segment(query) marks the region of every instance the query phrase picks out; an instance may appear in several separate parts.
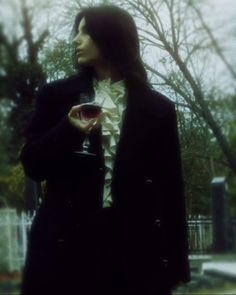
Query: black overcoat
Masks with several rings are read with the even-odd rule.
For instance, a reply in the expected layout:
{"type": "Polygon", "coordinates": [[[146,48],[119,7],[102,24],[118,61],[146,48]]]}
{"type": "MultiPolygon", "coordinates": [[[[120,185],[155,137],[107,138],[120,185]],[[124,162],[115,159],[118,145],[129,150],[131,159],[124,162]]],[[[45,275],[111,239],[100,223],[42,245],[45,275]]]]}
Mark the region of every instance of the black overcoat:
{"type": "Polygon", "coordinates": [[[102,209],[102,196],[104,176],[104,162],[101,141],[101,128],[90,133],[91,149],[98,156],[91,158],[74,153],[80,149],[85,135],[69,123],[67,115],[71,107],[80,103],[80,93],[91,95],[95,94],[84,78],[76,75],[69,78],[47,84],[39,92],[36,104],[36,109],[28,130],[26,143],[21,152],[21,159],[26,174],[36,181],[46,180],[45,195],[32,225],[29,240],[29,246],[23,280],[23,294],[47,294],[48,290],[65,293],[65,288],[78,288],[84,294],[95,294],[104,282],[108,285],[116,285],[116,290],[124,288],[135,294],[139,291],[148,294],[149,289],[157,290],[163,281],[171,287],[180,282],[189,281],[187,233],[182,172],[177,127],[176,114],[173,102],[158,92],[136,84],[128,85],[127,107],[125,111],[113,169],[112,188],[113,205],[111,209],[102,209]]]}

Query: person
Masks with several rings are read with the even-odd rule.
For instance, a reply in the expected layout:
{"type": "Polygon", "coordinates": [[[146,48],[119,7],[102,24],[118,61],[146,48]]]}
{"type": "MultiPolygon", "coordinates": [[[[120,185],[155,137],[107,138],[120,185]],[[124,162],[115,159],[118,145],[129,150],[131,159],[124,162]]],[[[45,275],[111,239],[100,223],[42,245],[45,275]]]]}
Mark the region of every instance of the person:
{"type": "Polygon", "coordinates": [[[74,42],[76,53],[78,73],[70,77],[49,83],[42,87],[38,94],[35,111],[27,133],[27,139],[20,156],[26,175],[37,181],[46,180],[45,195],[36,215],[30,231],[27,256],[23,274],[22,287],[22,294],[127,294],[164,295],[171,294],[171,290],[181,282],[189,281],[188,251],[185,200],[176,115],[174,104],[171,100],[151,87],[140,54],[139,40],[135,22],[128,12],[114,5],[100,5],[84,8],[77,14],[74,25],[75,33],[74,42]],[[103,104],[101,114],[94,118],[84,118],[80,115],[84,96],[88,100],[103,104]],[[90,141],[89,151],[93,156],[80,152],[87,135],[90,141]]]}

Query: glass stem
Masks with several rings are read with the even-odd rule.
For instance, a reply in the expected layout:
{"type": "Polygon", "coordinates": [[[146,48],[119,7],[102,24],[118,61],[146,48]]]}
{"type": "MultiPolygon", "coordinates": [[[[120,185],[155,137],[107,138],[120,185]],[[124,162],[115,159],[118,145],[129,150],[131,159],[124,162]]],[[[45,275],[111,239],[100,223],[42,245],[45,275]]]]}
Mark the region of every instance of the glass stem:
{"type": "Polygon", "coordinates": [[[86,134],[83,144],[83,150],[84,150],[88,151],[89,149],[90,142],[89,141],[89,136],[90,135],[86,134]]]}

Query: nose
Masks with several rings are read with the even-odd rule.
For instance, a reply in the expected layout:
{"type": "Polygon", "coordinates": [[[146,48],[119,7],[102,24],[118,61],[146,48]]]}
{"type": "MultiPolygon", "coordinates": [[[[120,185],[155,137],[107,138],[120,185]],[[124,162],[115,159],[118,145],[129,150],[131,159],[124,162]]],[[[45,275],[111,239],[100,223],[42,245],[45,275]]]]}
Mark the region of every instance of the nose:
{"type": "Polygon", "coordinates": [[[77,34],[73,40],[74,43],[79,43],[80,41],[79,34],[77,34]]]}

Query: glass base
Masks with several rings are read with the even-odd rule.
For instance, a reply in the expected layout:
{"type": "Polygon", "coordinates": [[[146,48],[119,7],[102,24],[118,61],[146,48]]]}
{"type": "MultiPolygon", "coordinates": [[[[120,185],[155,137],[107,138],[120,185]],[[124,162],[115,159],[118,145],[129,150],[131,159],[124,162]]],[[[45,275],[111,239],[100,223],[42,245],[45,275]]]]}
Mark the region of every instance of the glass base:
{"type": "Polygon", "coordinates": [[[96,154],[89,152],[85,150],[83,151],[74,151],[74,153],[83,155],[88,156],[96,156],[96,154]]]}

